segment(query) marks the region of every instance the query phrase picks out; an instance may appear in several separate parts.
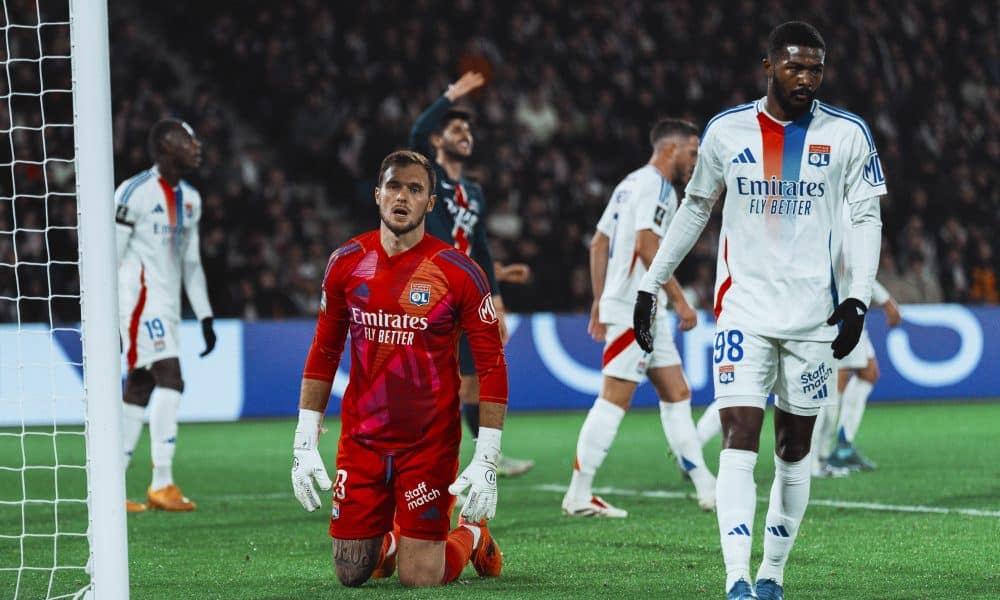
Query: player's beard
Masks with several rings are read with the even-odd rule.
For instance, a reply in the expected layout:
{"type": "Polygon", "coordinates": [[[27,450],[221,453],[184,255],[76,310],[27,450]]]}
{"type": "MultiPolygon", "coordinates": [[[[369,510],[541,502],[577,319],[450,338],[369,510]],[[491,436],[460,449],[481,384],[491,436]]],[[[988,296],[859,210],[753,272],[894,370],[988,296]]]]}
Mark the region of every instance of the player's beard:
{"type": "Polygon", "coordinates": [[[471,142],[470,145],[470,152],[466,154],[461,153],[458,149],[458,144],[453,144],[445,142],[441,148],[448,159],[452,161],[463,163],[469,160],[471,156],[471,142]]]}
{"type": "MultiPolygon", "coordinates": [[[[380,211],[380,217],[383,223],[396,237],[400,237],[420,227],[424,222],[426,217],[427,211],[425,210],[418,219],[402,226],[397,225],[391,222],[384,212],[380,211]]],[[[391,218],[391,210],[389,215],[391,218]]]]}
{"type": "Polygon", "coordinates": [[[792,103],[791,90],[786,91],[782,87],[780,82],[776,76],[773,76],[770,84],[779,92],[774,95],[777,101],[785,113],[798,116],[808,111],[815,97],[815,90],[809,92],[808,101],[802,105],[797,105],[792,103]]]}

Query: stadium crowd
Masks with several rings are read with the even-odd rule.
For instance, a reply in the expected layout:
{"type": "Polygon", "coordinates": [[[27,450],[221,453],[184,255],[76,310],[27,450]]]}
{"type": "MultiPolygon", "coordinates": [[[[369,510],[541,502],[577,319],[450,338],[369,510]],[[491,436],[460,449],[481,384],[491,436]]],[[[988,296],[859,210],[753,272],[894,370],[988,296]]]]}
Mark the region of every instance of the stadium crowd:
{"type": "MultiPolygon", "coordinates": [[[[202,253],[216,314],[254,319],[310,315],[316,310],[318,282],[329,250],[373,224],[372,188],[379,158],[403,145],[415,117],[464,70],[479,70],[489,78],[486,87],[471,99],[476,145],[469,171],[483,186],[489,206],[488,226],[496,260],[528,262],[535,274],[528,285],[504,287],[505,303],[513,310],[582,310],[590,305],[587,243],[613,184],[648,159],[647,129],[659,115],[683,116],[702,126],[715,112],[764,94],[764,73],[757,66],[765,34],[778,20],[809,19],[825,35],[829,51],[826,78],[818,97],[864,116],[874,132],[891,193],[883,202],[884,240],[879,278],[901,303],[938,302],[999,303],[1000,249],[992,232],[1000,230],[1000,85],[996,16],[988,2],[771,2],[767,11],[750,1],[612,2],[582,4],[564,1],[493,3],[420,1],[399,5],[363,3],[339,6],[309,0],[294,3],[246,2],[235,12],[225,3],[200,3],[194,20],[187,2],[168,3],[125,19],[112,4],[112,69],[116,182],[148,166],[144,137],[155,119],[169,114],[189,121],[205,143],[205,162],[193,182],[203,193],[202,253]]],[[[717,216],[678,274],[702,308],[711,306],[718,232],[717,216]]],[[[11,201],[0,202],[0,233],[13,231],[11,201]]],[[[14,235],[0,235],[0,263],[11,262],[14,235]]],[[[0,296],[14,296],[15,282],[0,276],[0,296]]],[[[0,321],[14,321],[10,302],[0,302],[0,321]]],[[[25,273],[20,286],[45,286],[25,273]]],[[[0,119],[10,122],[1,102],[0,119]]]]}

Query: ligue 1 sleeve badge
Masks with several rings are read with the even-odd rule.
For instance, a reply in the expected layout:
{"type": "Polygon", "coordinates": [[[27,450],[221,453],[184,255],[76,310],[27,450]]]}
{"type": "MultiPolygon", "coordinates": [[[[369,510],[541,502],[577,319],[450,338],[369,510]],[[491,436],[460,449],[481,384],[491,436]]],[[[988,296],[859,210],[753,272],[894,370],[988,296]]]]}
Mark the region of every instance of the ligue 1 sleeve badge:
{"type": "Polygon", "coordinates": [[[417,306],[423,306],[429,303],[431,288],[430,284],[414,283],[411,286],[409,294],[409,299],[411,303],[417,306]]]}

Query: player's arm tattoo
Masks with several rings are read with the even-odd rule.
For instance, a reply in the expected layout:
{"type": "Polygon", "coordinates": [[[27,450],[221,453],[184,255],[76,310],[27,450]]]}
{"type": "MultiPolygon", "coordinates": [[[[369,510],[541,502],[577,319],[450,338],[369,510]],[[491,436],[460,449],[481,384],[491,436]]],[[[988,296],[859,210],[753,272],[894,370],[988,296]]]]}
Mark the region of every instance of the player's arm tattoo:
{"type": "Polygon", "coordinates": [[[382,544],[382,536],[373,538],[350,540],[334,538],[333,543],[333,565],[337,576],[341,583],[349,587],[356,587],[361,585],[369,579],[377,564],[382,544]]]}

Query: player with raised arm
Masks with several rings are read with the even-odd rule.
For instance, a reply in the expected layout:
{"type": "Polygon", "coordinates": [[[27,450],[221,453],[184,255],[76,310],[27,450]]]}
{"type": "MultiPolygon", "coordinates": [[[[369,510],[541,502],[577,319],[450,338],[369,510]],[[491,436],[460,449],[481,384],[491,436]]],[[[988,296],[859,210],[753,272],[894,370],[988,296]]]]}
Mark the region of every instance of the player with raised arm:
{"type": "MultiPolygon", "coordinates": [[[[437,177],[435,192],[437,203],[425,222],[427,232],[453,246],[473,259],[488,276],[490,287],[499,316],[501,340],[506,345],[508,336],[504,315],[504,306],[486,233],[486,201],[480,186],[463,176],[464,166],[471,156],[474,140],[471,127],[471,114],[465,110],[454,107],[454,103],[485,84],[485,76],[476,72],[467,72],[449,86],[446,91],[417,118],[409,134],[409,147],[427,157],[433,163],[437,177]]],[[[468,341],[463,335],[459,347],[461,382],[460,394],[463,415],[474,439],[480,427],[479,408],[480,385],[468,341]]],[[[532,469],[535,461],[502,456],[497,471],[500,476],[518,476],[532,469]]],[[[501,271],[518,280],[525,274],[522,265],[513,265],[515,269],[501,271]]]]}
{"type": "MultiPolygon", "coordinates": [[[[182,284],[195,315],[201,323],[205,344],[204,357],[214,349],[216,339],[204,272],[201,265],[198,227],[202,205],[200,193],[181,177],[201,164],[201,145],[189,125],[176,119],[165,119],[155,123],[149,134],[149,150],[155,166],[123,182],[115,192],[119,283],[120,329],[128,369],[124,397],[123,443],[127,467],[142,430],[146,407],[150,406],[150,430],[153,473],[147,496],[148,508],[171,511],[192,511],[197,505],[184,496],[173,480],[172,465],[177,439],[177,413],[184,387],[179,360],[179,332],[182,284]]],[[[146,510],[147,504],[126,501],[129,513],[146,510]]]]}
{"type": "Polygon", "coordinates": [[[433,586],[455,581],[470,558],[480,576],[499,576],[503,558],[485,523],[494,516],[497,498],[496,471],[507,398],[507,370],[487,277],[468,256],[424,231],[425,216],[433,209],[435,174],[431,163],[417,152],[397,151],[382,160],[375,196],[381,219],[380,228],[350,240],[331,255],[324,277],[317,327],[303,373],[298,426],[295,433],[292,483],[295,494],[306,510],[317,510],[321,503],[313,481],[323,490],[333,488],[333,506],[329,529],[333,542],[333,561],[338,579],[346,586],[359,586],[372,577],[388,577],[397,565],[404,586],[433,586]],[[468,339],[480,379],[482,395],[482,424],[471,464],[458,476],[461,427],[457,341],[463,331],[468,339]],[[351,334],[351,373],[341,406],[341,429],[336,462],[336,480],[331,483],[318,449],[318,438],[347,333],[351,334]],[[454,495],[471,488],[457,527],[449,533],[454,495]]]}
{"type": "Polygon", "coordinates": [[[705,128],[697,162],[683,201],[637,294],[634,316],[635,336],[644,350],[653,351],[656,293],[697,240],[721,191],[725,189],[715,300],[716,330],[714,349],[715,392],[724,433],[717,484],[717,514],[726,573],[727,599],[783,599],[784,568],[806,509],[811,481],[810,442],[817,411],[837,395],[829,392],[837,361],[851,352],[860,338],[878,262],[881,230],[879,199],[887,190],[871,132],[860,117],[814,99],[822,78],[827,49],[818,31],[806,22],[786,22],[771,31],[763,66],[768,81],[766,97],[719,113],[705,128]],[[775,472],[765,524],[764,556],[753,586],[750,577],[751,538],[756,502],[754,472],[767,397],[775,392],[775,472]],[[841,223],[845,202],[850,213],[850,228],[846,232],[848,289],[839,289],[835,280],[832,237],[841,223]]]}
{"type": "MultiPolygon", "coordinates": [[[[673,343],[670,324],[665,318],[656,322],[658,344],[654,353],[646,353],[636,344],[631,321],[633,304],[640,281],[677,209],[678,199],[674,185],[683,186],[690,177],[698,153],[698,130],[693,124],[677,119],[664,119],[656,123],[649,134],[653,152],[647,164],[626,176],[615,188],[591,241],[590,264],[594,297],[588,330],[596,341],[605,342],[602,364],[602,390],[581,427],[571,482],[562,502],[563,513],[572,516],[627,517],[627,512],[592,494],[592,480],[608,453],[638,385],[647,376],[657,391],[662,425],[668,444],[679,464],[695,484],[699,505],[706,511],[715,507],[715,478],[705,465],[691,416],[690,389],[681,367],[680,355],[673,343]]],[[[665,309],[668,296],[678,314],[681,330],[689,330],[697,324],[697,315],[687,302],[676,279],[671,276],[656,300],[665,309]]]]}

